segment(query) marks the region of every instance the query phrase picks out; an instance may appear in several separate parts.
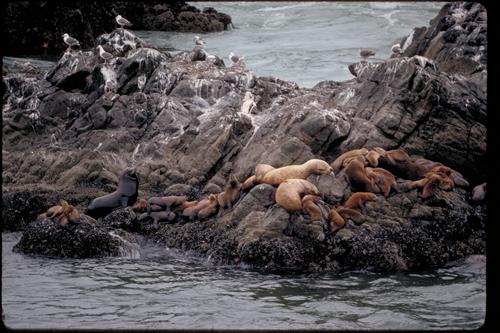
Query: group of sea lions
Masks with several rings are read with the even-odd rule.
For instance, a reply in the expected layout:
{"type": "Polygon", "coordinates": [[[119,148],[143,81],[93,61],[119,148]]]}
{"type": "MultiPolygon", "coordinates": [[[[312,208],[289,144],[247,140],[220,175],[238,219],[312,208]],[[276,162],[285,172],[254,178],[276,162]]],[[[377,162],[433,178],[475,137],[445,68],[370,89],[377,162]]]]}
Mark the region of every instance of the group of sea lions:
{"type": "MultiPolygon", "coordinates": [[[[306,212],[312,221],[320,221],[323,213],[317,203],[323,199],[317,187],[306,179],[311,175],[334,175],[344,169],[344,175],[353,193],[342,205],[330,209],[328,216],[330,230],[333,234],[344,227],[349,219],[358,225],[365,221],[365,202],[387,198],[391,192],[397,192],[420,189],[419,196],[424,199],[434,195],[437,189],[449,191],[456,186],[469,187],[468,183],[460,173],[440,163],[421,158],[413,159],[404,151],[400,149],[387,151],[378,147],[369,149],[365,148],[351,150],[340,155],[331,165],[321,159],[312,159],[300,165],[290,165],[277,168],[267,164],[257,164],[254,174],[241,183],[234,175],[230,174],[222,192],[211,194],[200,200],[189,201],[187,196],[167,196],[144,198],[137,200],[139,183],[136,171],[129,169],[124,171],[120,177],[117,191],[94,199],[84,213],[94,218],[103,217],[116,208],[131,206],[135,212],[140,213],[139,220],[151,217],[155,223],[162,221],[172,221],[180,217],[191,220],[200,220],[215,215],[223,209],[231,209],[241,196],[241,193],[247,191],[257,184],[266,184],[277,186],[275,197],[276,204],[290,212],[306,212]],[[410,181],[398,186],[396,176],[410,181]]],[[[62,199],[59,205],[49,208],[46,213],[39,215],[39,219],[55,217],[62,226],[69,222],[76,223],[80,218],[79,212],[62,199]]]]}

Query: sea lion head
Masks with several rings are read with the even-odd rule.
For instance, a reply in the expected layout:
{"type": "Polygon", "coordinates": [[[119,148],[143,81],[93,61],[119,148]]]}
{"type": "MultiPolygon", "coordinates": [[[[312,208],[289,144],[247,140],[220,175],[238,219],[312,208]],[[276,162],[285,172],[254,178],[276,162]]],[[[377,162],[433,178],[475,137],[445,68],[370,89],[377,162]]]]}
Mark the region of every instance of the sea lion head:
{"type": "Polygon", "coordinates": [[[312,159],[306,162],[306,167],[314,174],[333,174],[333,168],[326,162],[322,160],[318,159],[312,159]]]}

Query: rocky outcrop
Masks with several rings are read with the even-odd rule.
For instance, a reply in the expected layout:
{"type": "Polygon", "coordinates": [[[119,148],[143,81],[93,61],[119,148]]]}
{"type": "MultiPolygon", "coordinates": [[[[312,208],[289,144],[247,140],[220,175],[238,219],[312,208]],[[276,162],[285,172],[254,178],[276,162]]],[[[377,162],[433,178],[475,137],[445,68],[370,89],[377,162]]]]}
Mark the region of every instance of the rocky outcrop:
{"type": "MultiPolygon", "coordinates": [[[[391,193],[388,197],[366,204],[366,222],[360,225],[350,222],[335,234],[330,231],[327,220],[329,209],[341,205],[352,193],[342,171],[336,175],[310,176],[308,180],[318,188],[323,200],[318,203],[322,218],[313,222],[305,212],[290,213],[274,203],[275,186],[261,184],[243,192],[231,209],[219,209],[216,215],[207,218],[190,220],[178,214],[172,221],[160,222],[148,217],[141,219],[130,207],[117,210],[95,223],[99,230],[124,230],[145,235],[170,246],[204,255],[215,262],[247,264],[267,270],[322,271],[338,269],[367,268],[386,270],[408,270],[429,267],[485,250],[485,202],[471,202],[471,188],[486,181],[486,89],[474,76],[443,71],[437,61],[418,55],[397,57],[375,63],[360,62],[350,67],[356,78],[342,82],[323,81],[311,89],[300,88],[294,83],[270,77],[257,77],[241,62],[227,68],[221,59],[197,49],[173,55],[147,46],[129,31],[115,30],[96,39],[115,58],[104,63],[94,51],[68,50],[48,73],[26,70],[10,73],[4,78],[6,93],[3,109],[3,181],[5,230],[15,228],[15,221],[25,221],[17,229],[25,228],[29,221],[62,198],[81,211],[96,197],[112,192],[116,189],[119,173],[133,165],[139,177],[139,198],[166,195],[186,195],[189,200],[199,200],[222,190],[231,173],[241,182],[253,174],[256,164],[265,163],[277,167],[302,163],[314,157],[332,163],[341,153],[358,148],[404,149],[414,158],[421,157],[447,165],[463,174],[472,186],[440,192],[427,199],[419,198],[416,190],[391,193]],[[50,188],[53,194],[40,195],[35,188],[50,188]],[[29,202],[29,192],[40,197],[29,202]]],[[[36,223],[35,233],[42,232],[44,224],[36,223]]]]}
{"type": "Polygon", "coordinates": [[[14,246],[13,251],[29,254],[44,255],[53,257],[86,258],[92,258],[110,256],[128,256],[133,257],[137,255],[139,247],[133,236],[122,230],[117,230],[109,231],[96,225],[95,220],[85,215],[83,215],[79,223],[62,226],[51,219],[47,219],[35,222],[31,224],[27,227],[18,243],[14,246]]]}
{"type": "Polygon", "coordinates": [[[469,78],[478,82],[486,90],[487,40],[487,11],[480,2],[454,2],[446,4],[431,22],[429,27],[415,28],[413,32],[402,41],[403,56],[419,55],[433,60],[438,66],[440,71],[465,75],[469,78]]]}
{"type": "Polygon", "coordinates": [[[3,5],[3,28],[5,40],[2,46],[4,54],[13,56],[28,54],[50,54],[59,55],[66,47],[61,37],[63,33],[67,33],[79,40],[82,48],[86,49],[95,46],[95,38],[118,27],[114,18],[119,14],[131,21],[133,30],[184,31],[197,32],[209,32],[227,30],[231,25],[231,17],[210,7],[206,7],[201,10],[182,1],[155,1],[127,1],[99,2],[77,1],[62,4],[56,1],[42,1],[8,2],[3,5]]]}

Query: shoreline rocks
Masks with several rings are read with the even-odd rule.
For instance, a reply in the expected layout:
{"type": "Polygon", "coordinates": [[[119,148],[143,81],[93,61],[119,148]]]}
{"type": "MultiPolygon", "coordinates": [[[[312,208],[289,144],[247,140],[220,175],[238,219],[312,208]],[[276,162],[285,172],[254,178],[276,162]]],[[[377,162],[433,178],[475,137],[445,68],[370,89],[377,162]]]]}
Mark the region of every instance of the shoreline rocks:
{"type": "Polygon", "coordinates": [[[83,49],[94,47],[96,38],[100,35],[117,27],[114,17],[119,14],[129,19],[133,23],[132,30],[182,31],[187,32],[211,32],[231,29],[231,17],[210,7],[199,9],[181,0],[170,2],[155,0],[153,1],[129,1],[95,2],[79,1],[63,4],[56,1],[30,2],[9,2],[4,9],[4,33],[5,39],[2,50],[6,54],[12,56],[40,54],[59,55],[66,47],[61,38],[62,33],[69,33],[79,41],[83,49]],[[24,38],[15,38],[22,35],[24,38]]]}
{"type": "MultiPolygon", "coordinates": [[[[3,110],[3,218],[2,230],[25,230],[27,239],[36,239],[46,226],[56,235],[62,230],[40,222],[30,223],[39,214],[63,198],[82,212],[94,197],[116,191],[118,176],[126,167],[134,166],[139,178],[139,198],[169,195],[186,195],[189,200],[198,200],[223,189],[230,173],[241,182],[253,174],[256,164],[265,163],[277,168],[317,158],[332,163],[341,153],[358,148],[404,149],[414,158],[422,157],[451,167],[464,175],[471,187],[438,192],[429,199],[418,198],[417,190],[391,194],[387,199],[366,203],[366,222],[360,225],[350,222],[335,234],[330,233],[326,218],[329,208],[347,199],[351,192],[342,172],[335,175],[310,176],[308,180],[323,194],[324,202],[317,203],[323,215],[320,221],[310,221],[308,214],[288,212],[274,204],[274,187],[261,184],[242,194],[233,207],[207,219],[189,221],[181,217],[169,222],[154,222],[149,218],[141,219],[129,208],[114,211],[88,228],[104,239],[105,248],[92,254],[115,253],[121,243],[107,231],[119,230],[140,234],[169,246],[203,255],[217,263],[248,264],[261,270],[306,272],[365,268],[389,271],[411,270],[439,266],[450,260],[485,251],[485,202],[472,201],[472,188],[486,181],[486,89],[473,75],[441,71],[439,61],[419,55],[396,57],[380,62],[364,62],[351,65],[355,78],[344,82],[322,81],[312,89],[300,88],[294,83],[270,77],[257,77],[243,64],[228,66],[220,59],[198,58],[199,49],[174,55],[148,47],[131,32],[116,30],[98,37],[97,44],[106,46],[114,59],[103,64],[94,51],[68,50],[48,73],[26,70],[7,74],[2,80],[6,88],[3,110]]],[[[65,240],[71,241],[75,235],[65,234],[65,240]]]]}

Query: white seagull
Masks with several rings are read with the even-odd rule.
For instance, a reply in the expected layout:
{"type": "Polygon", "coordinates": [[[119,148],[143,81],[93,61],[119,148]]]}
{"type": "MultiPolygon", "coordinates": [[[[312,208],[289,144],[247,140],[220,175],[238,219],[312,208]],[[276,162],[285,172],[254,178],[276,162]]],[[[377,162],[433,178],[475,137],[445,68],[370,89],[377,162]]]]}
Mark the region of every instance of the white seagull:
{"type": "Polygon", "coordinates": [[[79,41],[76,39],[70,36],[66,33],[65,32],[62,36],[65,44],[70,48],[73,46],[80,45],[79,41]]]}
{"type": "Polygon", "coordinates": [[[391,47],[391,51],[394,53],[398,53],[397,54],[401,53],[401,47],[399,43],[396,44],[391,47]]]}
{"type": "Polygon", "coordinates": [[[237,56],[232,52],[231,51],[228,57],[230,61],[231,61],[233,65],[239,62],[239,61],[244,59],[243,55],[242,57],[239,57],[237,56]]]}
{"type": "Polygon", "coordinates": [[[205,42],[198,36],[194,36],[194,40],[196,45],[199,46],[205,46],[205,42]]]}
{"type": "Polygon", "coordinates": [[[131,22],[130,22],[126,19],[120,15],[117,15],[115,19],[116,21],[120,26],[123,29],[124,26],[128,27],[132,26],[131,22]]]}
{"type": "Polygon", "coordinates": [[[97,48],[99,52],[99,56],[107,62],[109,60],[113,58],[113,56],[112,54],[107,52],[103,49],[101,45],[97,46],[97,48]]]}

